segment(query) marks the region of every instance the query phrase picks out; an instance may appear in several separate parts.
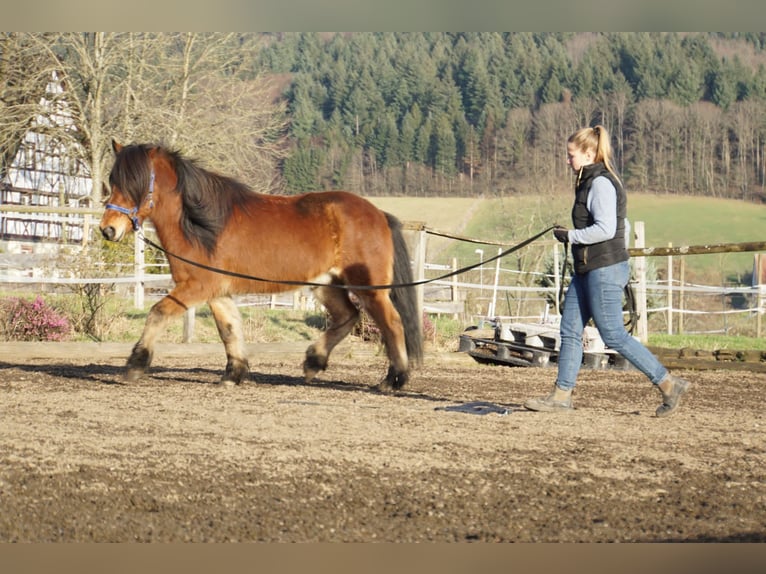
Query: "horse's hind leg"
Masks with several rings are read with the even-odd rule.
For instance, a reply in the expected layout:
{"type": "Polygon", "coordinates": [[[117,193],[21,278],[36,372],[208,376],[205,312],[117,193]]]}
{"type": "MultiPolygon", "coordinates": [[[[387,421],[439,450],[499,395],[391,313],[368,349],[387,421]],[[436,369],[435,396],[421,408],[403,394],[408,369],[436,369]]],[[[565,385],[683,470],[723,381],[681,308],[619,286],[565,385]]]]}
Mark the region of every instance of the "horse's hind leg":
{"type": "Polygon", "coordinates": [[[214,317],[219,334],[224,344],[227,357],[227,363],[225,372],[221,381],[223,385],[240,384],[249,376],[249,365],[244,353],[243,346],[244,340],[241,315],[232,298],[227,296],[212,299],[208,302],[214,317]]]}
{"type": "Polygon", "coordinates": [[[303,367],[306,382],[310,382],[318,373],[327,367],[329,355],[334,347],[350,332],[356,323],[359,312],[350,300],[347,290],[327,286],[314,289],[314,296],[321,302],[328,312],[329,316],[329,324],[327,329],[316,342],[308,347],[303,367]]]}
{"type": "Polygon", "coordinates": [[[385,379],[381,381],[379,388],[384,391],[392,389],[397,390],[403,387],[409,378],[409,363],[406,346],[404,330],[400,316],[389,297],[388,291],[380,290],[359,294],[365,309],[373,319],[380,330],[385,346],[389,363],[389,368],[385,379]]]}

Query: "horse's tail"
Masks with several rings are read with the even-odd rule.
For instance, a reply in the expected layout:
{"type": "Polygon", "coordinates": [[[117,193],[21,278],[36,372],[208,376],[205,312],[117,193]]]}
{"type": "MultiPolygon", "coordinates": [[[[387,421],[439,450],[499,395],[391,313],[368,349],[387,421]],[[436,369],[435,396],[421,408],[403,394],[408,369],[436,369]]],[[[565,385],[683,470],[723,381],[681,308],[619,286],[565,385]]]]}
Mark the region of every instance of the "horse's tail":
{"type": "Polygon", "coordinates": [[[405,335],[405,343],[409,361],[414,365],[418,365],[422,362],[423,352],[422,319],[420,315],[418,306],[416,288],[409,284],[414,283],[409,251],[403,236],[401,222],[393,215],[386,213],[387,220],[391,231],[394,250],[393,271],[393,283],[397,285],[410,285],[410,286],[392,288],[390,297],[401,318],[405,335]]]}

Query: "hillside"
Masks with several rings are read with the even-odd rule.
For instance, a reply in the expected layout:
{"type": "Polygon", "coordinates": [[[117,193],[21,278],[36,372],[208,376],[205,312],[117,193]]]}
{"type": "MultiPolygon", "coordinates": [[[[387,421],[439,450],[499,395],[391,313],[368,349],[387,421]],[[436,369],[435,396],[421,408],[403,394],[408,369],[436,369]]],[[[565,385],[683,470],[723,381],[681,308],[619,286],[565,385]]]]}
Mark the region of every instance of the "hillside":
{"type": "MultiPolygon", "coordinates": [[[[377,197],[369,199],[377,206],[396,215],[403,221],[422,221],[431,228],[483,240],[516,243],[555,223],[566,225],[569,220],[569,197],[563,195],[543,197],[525,195],[500,198],[441,198],[377,197]]],[[[673,246],[766,241],[766,206],[728,199],[652,194],[632,194],[629,199],[629,220],[644,221],[647,246],[673,246]]],[[[748,275],[752,270],[753,253],[724,254],[687,256],[686,265],[690,280],[706,278],[717,283],[748,275]]],[[[476,245],[437,237],[429,236],[428,259],[435,262],[447,262],[453,255],[463,260],[462,265],[474,261],[476,245]]]]}
{"type": "Polygon", "coordinates": [[[287,191],[296,192],[335,186],[361,188],[366,195],[399,195],[466,196],[475,191],[489,196],[554,189],[566,169],[559,146],[580,126],[603,124],[611,136],[617,168],[629,189],[751,199],[763,193],[762,143],[766,129],[760,119],[766,111],[766,37],[761,33],[670,32],[534,33],[525,32],[316,34],[300,32],[268,35],[258,58],[265,72],[286,83],[284,94],[291,121],[288,136],[291,151],[282,173],[287,191]]]}

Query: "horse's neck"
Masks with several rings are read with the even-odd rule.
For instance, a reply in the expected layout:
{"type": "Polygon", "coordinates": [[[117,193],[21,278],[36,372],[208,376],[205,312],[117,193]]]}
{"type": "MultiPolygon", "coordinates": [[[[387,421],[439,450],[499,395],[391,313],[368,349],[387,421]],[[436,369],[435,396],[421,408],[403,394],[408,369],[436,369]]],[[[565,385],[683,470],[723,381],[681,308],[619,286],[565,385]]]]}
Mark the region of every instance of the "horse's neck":
{"type": "Polygon", "coordinates": [[[161,244],[167,251],[179,253],[187,251],[190,246],[189,243],[184,236],[180,226],[180,219],[179,215],[182,209],[181,201],[173,202],[169,206],[159,202],[149,217],[155,229],[161,244]]]}

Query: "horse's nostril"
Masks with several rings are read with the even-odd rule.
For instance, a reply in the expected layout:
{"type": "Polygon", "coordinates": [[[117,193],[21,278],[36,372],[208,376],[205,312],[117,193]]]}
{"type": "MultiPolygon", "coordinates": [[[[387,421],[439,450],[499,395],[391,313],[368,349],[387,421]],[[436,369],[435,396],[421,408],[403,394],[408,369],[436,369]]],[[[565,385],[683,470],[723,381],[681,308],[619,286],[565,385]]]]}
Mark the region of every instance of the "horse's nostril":
{"type": "Polygon", "coordinates": [[[101,229],[103,237],[109,241],[113,241],[115,236],[115,230],[112,226],[108,226],[101,229]]]}

